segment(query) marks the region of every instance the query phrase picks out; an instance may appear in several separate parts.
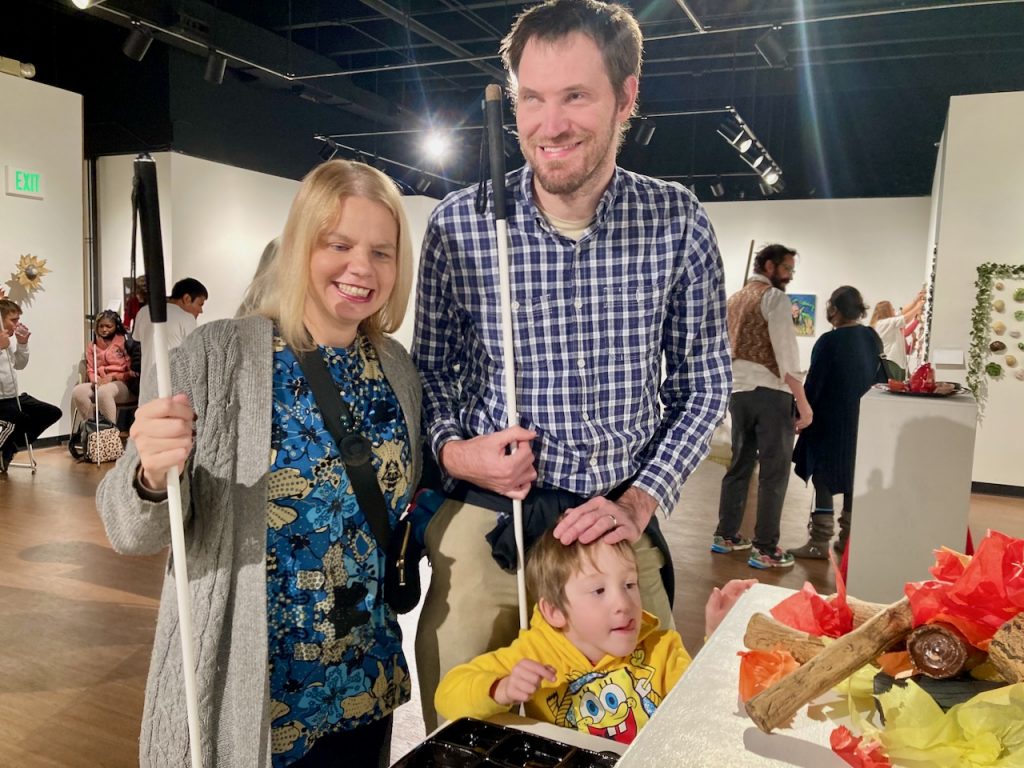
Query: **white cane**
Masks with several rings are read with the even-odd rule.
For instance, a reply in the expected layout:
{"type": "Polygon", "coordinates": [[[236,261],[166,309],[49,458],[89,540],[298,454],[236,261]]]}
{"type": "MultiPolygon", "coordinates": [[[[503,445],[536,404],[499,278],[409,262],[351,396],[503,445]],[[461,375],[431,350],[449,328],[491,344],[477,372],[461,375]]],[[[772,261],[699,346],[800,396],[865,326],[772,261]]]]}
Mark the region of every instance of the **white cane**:
{"type": "MultiPolygon", "coordinates": [[[[97,346],[94,339],[93,347],[94,395],[94,410],[96,430],[95,428],[96,439],[95,442],[97,450],[95,452],[94,456],[97,467],[100,463],[99,438],[100,427],[99,398],[99,383],[100,377],[98,365],[98,357],[97,346]]],[[[88,443],[85,448],[88,450],[88,443]]]]}
{"type": "MultiPolygon", "coordinates": [[[[153,349],[155,356],[158,397],[165,398],[172,396],[166,328],[166,296],[155,162],[147,155],[140,155],[134,162],[136,193],[148,290],[150,299],[149,310],[153,333],[153,349]]],[[[194,637],[187,567],[181,494],[177,469],[172,467],[167,473],[167,489],[172,555],[174,567],[191,758],[192,768],[201,768],[203,764],[201,746],[197,686],[194,657],[194,637]]]]}
{"type": "MultiPolygon", "coordinates": [[[[499,282],[502,347],[507,415],[507,427],[519,424],[519,416],[517,401],[508,252],[508,237],[506,215],[504,150],[502,120],[502,96],[501,87],[491,83],[485,89],[485,113],[489,152],[490,173],[492,184],[499,270],[499,282]]],[[[519,607],[520,626],[523,630],[528,627],[527,602],[524,563],[525,559],[522,502],[517,499],[512,499],[512,511],[517,558],[517,587],[519,607]]]]}

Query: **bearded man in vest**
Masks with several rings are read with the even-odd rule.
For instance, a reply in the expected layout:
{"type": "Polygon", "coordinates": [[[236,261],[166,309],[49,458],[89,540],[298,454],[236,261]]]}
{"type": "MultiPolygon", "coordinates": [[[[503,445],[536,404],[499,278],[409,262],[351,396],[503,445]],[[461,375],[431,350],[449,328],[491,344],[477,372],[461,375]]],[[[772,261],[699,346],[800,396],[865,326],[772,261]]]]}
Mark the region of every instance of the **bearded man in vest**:
{"type": "Polygon", "coordinates": [[[752,549],[747,564],[758,569],[793,566],[794,557],[778,547],[781,514],[790,476],[794,435],[811,424],[813,415],[799,375],[799,355],[791,313],[791,303],[784,291],[794,274],[796,252],[779,243],[763,247],[754,259],[754,272],[742,289],[727,299],[727,323],[732,356],[734,386],[729,405],[732,425],[732,460],[722,482],[718,525],[711,547],[712,552],[721,553],[752,549]],[[739,536],[749,485],[755,462],[760,464],[754,541],[739,536]]]}

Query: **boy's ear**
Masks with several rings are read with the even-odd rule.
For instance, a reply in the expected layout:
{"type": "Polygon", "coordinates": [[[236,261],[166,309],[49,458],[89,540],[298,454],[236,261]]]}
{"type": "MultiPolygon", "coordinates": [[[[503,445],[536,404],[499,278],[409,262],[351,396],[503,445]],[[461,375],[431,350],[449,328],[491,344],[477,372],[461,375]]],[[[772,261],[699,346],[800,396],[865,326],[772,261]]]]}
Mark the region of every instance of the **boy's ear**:
{"type": "Polygon", "coordinates": [[[557,629],[564,629],[568,623],[567,617],[563,611],[543,597],[538,602],[538,606],[544,619],[553,627],[557,629]]]}

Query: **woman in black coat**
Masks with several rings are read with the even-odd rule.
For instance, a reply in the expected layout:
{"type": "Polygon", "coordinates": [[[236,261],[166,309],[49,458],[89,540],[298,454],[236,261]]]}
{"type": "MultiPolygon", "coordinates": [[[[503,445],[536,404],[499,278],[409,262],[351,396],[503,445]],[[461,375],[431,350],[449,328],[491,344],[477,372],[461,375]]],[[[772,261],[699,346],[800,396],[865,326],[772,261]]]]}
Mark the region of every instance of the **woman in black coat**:
{"type": "Polygon", "coordinates": [[[841,286],[834,291],[827,304],[826,316],[834,329],[818,339],[812,351],[811,364],[805,383],[806,395],[815,415],[813,424],[800,434],[793,455],[797,475],[806,481],[811,478],[815,491],[815,506],[808,525],[810,536],[806,544],[789,552],[796,557],[827,559],[828,545],[834,533],[833,495],[843,494],[839,539],[835,546],[836,552],[843,553],[848,539],[852,512],[852,491],[860,399],[873,384],[880,381],[879,356],[883,344],[874,329],[859,324],[867,310],[859,290],[850,286],[841,286]]]}

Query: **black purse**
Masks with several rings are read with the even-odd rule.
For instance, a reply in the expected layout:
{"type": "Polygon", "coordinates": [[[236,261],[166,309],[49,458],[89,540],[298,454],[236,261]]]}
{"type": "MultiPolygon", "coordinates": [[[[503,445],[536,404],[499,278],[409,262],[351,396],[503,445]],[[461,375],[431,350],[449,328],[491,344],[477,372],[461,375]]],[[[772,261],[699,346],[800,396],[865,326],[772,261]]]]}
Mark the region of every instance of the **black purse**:
{"type": "Polygon", "coordinates": [[[412,532],[412,525],[408,515],[403,516],[392,531],[389,523],[385,500],[372,464],[372,445],[365,436],[350,429],[353,422],[350,410],[342,398],[318,349],[298,355],[293,350],[323,417],[324,423],[336,443],[360,507],[365,515],[379,547],[386,553],[383,597],[398,614],[408,613],[419,603],[421,592],[419,561],[423,549],[412,532]]]}
{"type": "Polygon", "coordinates": [[[879,354],[879,377],[883,383],[890,379],[900,381],[906,380],[906,373],[903,368],[893,361],[888,359],[884,354],[879,354]]]}

